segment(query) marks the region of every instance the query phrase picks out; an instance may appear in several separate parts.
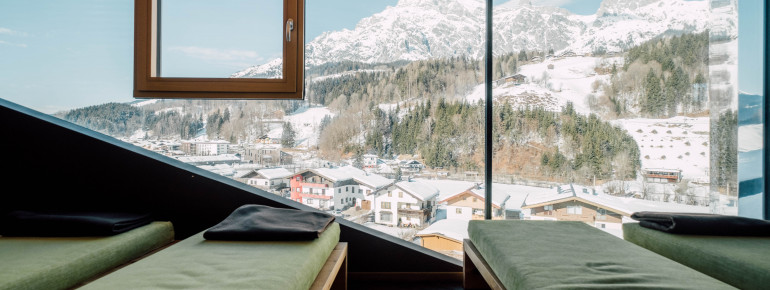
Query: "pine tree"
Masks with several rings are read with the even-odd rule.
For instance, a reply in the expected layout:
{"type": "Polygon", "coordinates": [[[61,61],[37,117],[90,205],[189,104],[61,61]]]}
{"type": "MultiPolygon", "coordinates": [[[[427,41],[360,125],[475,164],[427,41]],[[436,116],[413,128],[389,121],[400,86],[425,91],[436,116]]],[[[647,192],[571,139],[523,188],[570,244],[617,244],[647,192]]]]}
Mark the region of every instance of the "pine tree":
{"type": "Polygon", "coordinates": [[[284,122],[283,131],[281,137],[281,145],[288,148],[291,148],[295,146],[295,143],[296,133],[292,126],[290,122],[284,122]]]}
{"type": "Polygon", "coordinates": [[[525,50],[521,50],[519,53],[518,57],[518,61],[528,61],[528,57],[526,52],[525,50]]]}

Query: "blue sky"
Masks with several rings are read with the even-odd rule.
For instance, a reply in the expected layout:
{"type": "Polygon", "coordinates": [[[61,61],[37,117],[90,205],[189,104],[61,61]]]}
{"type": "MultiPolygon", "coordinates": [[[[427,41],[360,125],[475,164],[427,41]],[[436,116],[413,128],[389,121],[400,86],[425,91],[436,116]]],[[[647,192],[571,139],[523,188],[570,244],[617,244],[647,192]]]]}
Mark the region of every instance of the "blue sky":
{"type": "MultiPolygon", "coordinates": [[[[0,6],[0,97],[47,113],[113,101],[124,102],[132,100],[133,18],[133,0],[79,0],[73,1],[51,0],[1,0],[0,6]]],[[[234,40],[222,36],[225,29],[244,34],[265,32],[261,30],[249,31],[242,28],[254,26],[242,21],[248,19],[267,20],[272,14],[268,8],[258,17],[240,17],[245,11],[216,14],[215,8],[201,6],[194,1],[168,0],[169,5],[187,6],[177,14],[165,17],[181,19],[171,22],[188,24],[187,29],[177,29],[178,33],[166,37],[163,48],[179,56],[174,65],[164,64],[163,75],[181,75],[197,62],[218,62],[217,73],[230,74],[234,67],[270,59],[278,55],[274,51],[243,39],[234,40]],[[202,23],[199,19],[213,19],[213,23],[202,23]],[[221,20],[210,15],[223,15],[221,20]]],[[[396,4],[398,0],[307,0],[307,39],[310,40],[324,31],[354,28],[358,20],[396,4]]],[[[741,37],[741,69],[751,73],[741,74],[741,91],[761,92],[761,76],[756,73],[761,68],[755,48],[762,40],[741,37]]],[[[598,7],[600,0],[531,0],[536,5],[558,5],[579,14],[592,14],[598,7]]],[[[741,28],[757,29],[761,24],[761,9],[747,9],[741,7],[741,28]]],[[[174,62],[172,53],[163,60],[174,62]]],[[[241,4],[242,0],[232,0],[227,3],[241,4]]],[[[282,24],[271,21],[273,26],[282,24]]],[[[495,0],[497,4],[505,1],[495,0]]]]}

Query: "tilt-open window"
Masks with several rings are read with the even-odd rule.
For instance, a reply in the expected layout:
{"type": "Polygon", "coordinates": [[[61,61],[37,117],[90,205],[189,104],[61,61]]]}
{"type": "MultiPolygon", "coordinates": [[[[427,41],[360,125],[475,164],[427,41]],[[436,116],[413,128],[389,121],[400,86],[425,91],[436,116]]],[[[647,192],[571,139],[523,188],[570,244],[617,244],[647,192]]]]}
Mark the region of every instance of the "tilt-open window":
{"type": "Polygon", "coordinates": [[[135,0],[134,98],[198,98],[221,99],[301,99],[303,95],[304,59],[304,0],[245,0],[239,1],[135,0]]]}

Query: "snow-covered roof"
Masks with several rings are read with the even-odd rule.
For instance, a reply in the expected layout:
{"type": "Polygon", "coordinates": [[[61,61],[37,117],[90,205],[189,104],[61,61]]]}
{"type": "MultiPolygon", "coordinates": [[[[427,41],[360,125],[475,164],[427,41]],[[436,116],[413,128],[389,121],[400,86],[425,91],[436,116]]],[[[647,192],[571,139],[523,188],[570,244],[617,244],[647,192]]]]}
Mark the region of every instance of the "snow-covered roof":
{"type": "Polygon", "coordinates": [[[197,166],[200,168],[220,175],[225,176],[234,176],[236,173],[235,169],[231,166],[224,164],[220,164],[216,165],[210,166],[212,165],[197,166]]]}
{"type": "Polygon", "coordinates": [[[342,181],[350,179],[352,179],[352,177],[339,170],[336,168],[315,168],[317,169],[313,169],[307,170],[314,173],[315,173],[324,177],[325,178],[330,180],[334,182],[342,181]]]}
{"type": "Polygon", "coordinates": [[[234,178],[249,178],[250,175],[255,174],[256,174],[254,170],[237,170],[236,168],[236,172],[233,177],[234,178]]]}
{"type": "Polygon", "coordinates": [[[435,222],[426,228],[418,232],[417,235],[420,236],[435,234],[441,235],[461,242],[465,239],[469,239],[468,230],[468,225],[469,221],[467,220],[444,219],[435,222]]]}
{"type": "Polygon", "coordinates": [[[332,168],[324,168],[310,169],[310,171],[322,176],[334,182],[342,181],[352,179],[357,182],[370,187],[377,189],[387,186],[393,183],[393,180],[376,174],[372,174],[352,166],[344,166],[346,167],[332,168]]]}
{"type": "Polygon", "coordinates": [[[189,163],[212,162],[226,162],[231,161],[235,162],[240,161],[240,158],[233,154],[226,154],[222,155],[202,156],[181,156],[176,158],[182,162],[189,163]]]}
{"type": "Polygon", "coordinates": [[[635,212],[644,211],[677,212],[709,213],[709,207],[697,206],[668,202],[644,200],[640,199],[611,196],[599,191],[594,191],[593,188],[569,184],[555,188],[550,194],[534,196],[531,195],[526,198],[524,207],[528,208],[543,204],[548,204],[575,198],[609,209],[613,210],[624,215],[630,215],[635,212]]]}
{"type": "MultiPolygon", "coordinates": [[[[494,190],[496,189],[493,183],[492,190],[492,204],[499,207],[500,207],[507,202],[506,201],[510,198],[510,194],[507,193],[500,190],[494,190]]],[[[482,198],[482,200],[485,196],[485,189],[481,188],[482,189],[475,189],[471,190],[472,193],[482,198]]]]}
{"type": "Polygon", "coordinates": [[[286,178],[294,174],[290,171],[284,168],[279,167],[277,168],[261,169],[257,171],[257,175],[258,174],[262,176],[266,178],[264,179],[275,179],[286,178]]]}
{"type": "Polygon", "coordinates": [[[224,140],[185,140],[187,141],[182,141],[182,143],[203,144],[232,144],[228,141],[224,140]]]}
{"type": "Polygon", "coordinates": [[[421,200],[428,200],[432,198],[438,197],[439,191],[436,187],[421,181],[414,180],[412,181],[403,181],[395,183],[396,187],[397,187],[421,200]]]}
{"type": "Polygon", "coordinates": [[[439,190],[439,194],[438,200],[445,200],[450,196],[458,194],[466,191],[475,187],[477,183],[466,181],[451,180],[435,179],[415,179],[415,180],[431,185],[439,190]]]}

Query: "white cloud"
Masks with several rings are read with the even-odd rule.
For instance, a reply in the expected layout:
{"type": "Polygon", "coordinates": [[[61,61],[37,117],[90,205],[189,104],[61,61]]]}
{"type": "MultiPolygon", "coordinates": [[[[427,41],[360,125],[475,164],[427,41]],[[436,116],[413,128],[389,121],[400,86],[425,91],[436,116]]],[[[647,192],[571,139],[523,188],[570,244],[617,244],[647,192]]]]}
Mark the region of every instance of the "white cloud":
{"type": "Polygon", "coordinates": [[[22,36],[26,36],[29,35],[25,32],[18,31],[14,30],[8,28],[0,27],[0,35],[22,36]]]}
{"type": "Polygon", "coordinates": [[[257,52],[245,50],[235,50],[223,49],[207,48],[191,46],[185,46],[183,47],[170,47],[168,52],[181,53],[188,57],[213,61],[236,61],[247,60],[251,62],[264,60],[259,56],[257,52]]]}
{"type": "Polygon", "coordinates": [[[14,43],[1,40],[0,41],[0,45],[14,46],[19,47],[26,48],[27,46],[26,44],[20,43],[14,43]]]}

